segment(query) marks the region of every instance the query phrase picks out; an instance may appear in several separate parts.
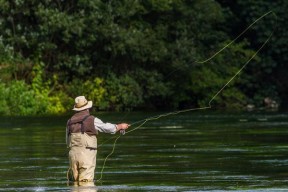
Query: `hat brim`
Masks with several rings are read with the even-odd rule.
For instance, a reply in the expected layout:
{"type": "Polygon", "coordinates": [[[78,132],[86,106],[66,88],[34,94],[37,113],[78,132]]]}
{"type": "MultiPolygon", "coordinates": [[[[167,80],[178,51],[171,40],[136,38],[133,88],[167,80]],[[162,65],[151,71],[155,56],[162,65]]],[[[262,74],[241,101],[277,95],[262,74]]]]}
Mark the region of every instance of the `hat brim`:
{"type": "Polygon", "coordinates": [[[78,108],[77,109],[74,105],[74,108],[71,110],[77,111],[81,111],[87,109],[92,108],[93,104],[93,102],[92,101],[88,101],[88,102],[85,106],[78,108]]]}

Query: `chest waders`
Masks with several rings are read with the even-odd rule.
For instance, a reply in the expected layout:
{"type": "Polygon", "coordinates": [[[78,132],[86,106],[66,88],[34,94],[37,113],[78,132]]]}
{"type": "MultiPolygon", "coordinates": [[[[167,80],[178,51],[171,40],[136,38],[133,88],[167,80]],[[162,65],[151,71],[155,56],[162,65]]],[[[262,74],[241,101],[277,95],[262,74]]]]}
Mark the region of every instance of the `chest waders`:
{"type": "MultiPolygon", "coordinates": [[[[68,124],[69,146],[70,149],[69,154],[70,169],[72,170],[73,180],[79,182],[93,182],[94,178],[94,174],[96,166],[97,144],[97,139],[96,135],[88,135],[90,129],[96,129],[92,127],[92,119],[87,119],[91,121],[90,123],[85,120],[91,115],[86,115],[82,120],[75,122],[72,117],[68,122],[68,124]],[[85,125],[88,126],[90,127],[85,127],[85,125]]],[[[93,121],[94,123],[94,118],[93,121]]]]}

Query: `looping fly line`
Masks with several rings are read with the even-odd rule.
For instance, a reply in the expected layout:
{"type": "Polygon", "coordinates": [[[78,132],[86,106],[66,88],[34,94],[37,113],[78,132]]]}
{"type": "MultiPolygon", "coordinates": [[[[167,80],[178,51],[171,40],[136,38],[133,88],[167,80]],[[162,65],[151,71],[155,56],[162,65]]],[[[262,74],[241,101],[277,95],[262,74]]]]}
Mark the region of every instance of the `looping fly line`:
{"type": "MultiPolygon", "coordinates": [[[[211,109],[212,108],[211,103],[230,83],[230,82],[234,80],[235,77],[239,75],[239,74],[250,62],[263,48],[269,41],[271,38],[275,30],[275,25],[274,28],[265,41],[258,49],[241,68],[231,77],[228,81],[209,101],[207,106],[197,108],[193,108],[166,113],[151,117],[135,122],[130,124],[130,126],[132,126],[136,124],[141,124],[126,132],[126,134],[130,133],[140,128],[149,121],[157,120],[163,117],[169,116],[192,111],[201,110],[211,109]]],[[[268,15],[272,14],[275,18],[275,21],[277,21],[277,17],[275,13],[273,11],[269,11],[258,18],[251,24],[242,32],[235,38],[230,42],[227,44],[213,55],[205,60],[201,61],[196,61],[196,63],[202,64],[206,63],[211,60],[219,54],[237,40],[244,34],[254,25],[259,21],[268,15]]],[[[101,181],[102,179],[103,173],[106,163],[106,162],[110,156],[114,153],[117,141],[121,136],[121,135],[117,136],[114,142],[112,150],[107,156],[104,160],[104,162],[101,170],[100,177],[97,181],[101,181]]],[[[100,146],[107,142],[116,137],[109,139],[98,146],[100,146]]]]}

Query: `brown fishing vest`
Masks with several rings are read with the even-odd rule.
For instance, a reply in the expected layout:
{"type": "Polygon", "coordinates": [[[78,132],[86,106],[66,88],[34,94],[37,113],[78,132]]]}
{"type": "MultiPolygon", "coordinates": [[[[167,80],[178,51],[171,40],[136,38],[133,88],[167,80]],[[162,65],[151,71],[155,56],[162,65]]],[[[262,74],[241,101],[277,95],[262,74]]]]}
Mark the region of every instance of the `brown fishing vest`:
{"type": "Polygon", "coordinates": [[[85,147],[89,149],[97,149],[97,139],[96,134],[97,136],[98,132],[95,128],[94,123],[94,116],[90,115],[88,111],[86,109],[85,111],[81,111],[75,114],[69,119],[67,123],[68,141],[68,147],[85,147]]]}
{"type": "Polygon", "coordinates": [[[94,122],[94,116],[90,115],[88,111],[84,110],[86,111],[81,111],[75,114],[69,119],[67,124],[68,132],[69,134],[74,133],[79,133],[81,132],[82,134],[86,133],[89,135],[97,135],[98,133],[99,132],[95,129],[94,122]]]}

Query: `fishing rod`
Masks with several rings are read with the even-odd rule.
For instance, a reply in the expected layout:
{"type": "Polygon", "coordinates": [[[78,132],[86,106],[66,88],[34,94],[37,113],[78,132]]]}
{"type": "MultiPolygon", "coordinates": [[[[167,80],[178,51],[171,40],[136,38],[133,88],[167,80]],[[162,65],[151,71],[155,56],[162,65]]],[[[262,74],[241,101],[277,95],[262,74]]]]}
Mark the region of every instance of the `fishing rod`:
{"type": "MultiPolygon", "coordinates": [[[[211,109],[212,105],[211,104],[220,93],[234,80],[236,76],[238,76],[251,61],[266,45],[270,40],[272,37],[274,33],[276,28],[276,24],[273,27],[273,29],[267,38],[264,42],[258,49],[247,61],[220,89],[220,90],[215,93],[208,103],[208,105],[203,107],[193,108],[175,111],[170,112],[150,117],[131,123],[130,126],[133,126],[137,124],[140,124],[133,129],[126,132],[123,130],[120,134],[120,135],[116,137],[115,142],[114,140],[112,151],[108,154],[104,160],[104,161],[100,174],[100,178],[96,181],[101,181],[106,163],[106,162],[110,156],[114,153],[115,149],[116,143],[121,136],[125,134],[130,133],[140,128],[146,123],[149,121],[157,120],[160,118],[187,112],[191,111],[202,110],[211,109]]],[[[275,18],[276,23],[277,21],[277,17],[276,15],[273,11],[269,11],[258,18],[252,23],[235,38],[218,51],[210,57],[209,58],[202,61],[196,61],[196,63],[202,64],[206,63],[211,60],[219,54],[237,40],[244,34],[254,25],[259,21],[268,15],[272,14],[275,18]]],[[[100,146],[107,142],[108,140],[103,143],[100,146]]]]}

